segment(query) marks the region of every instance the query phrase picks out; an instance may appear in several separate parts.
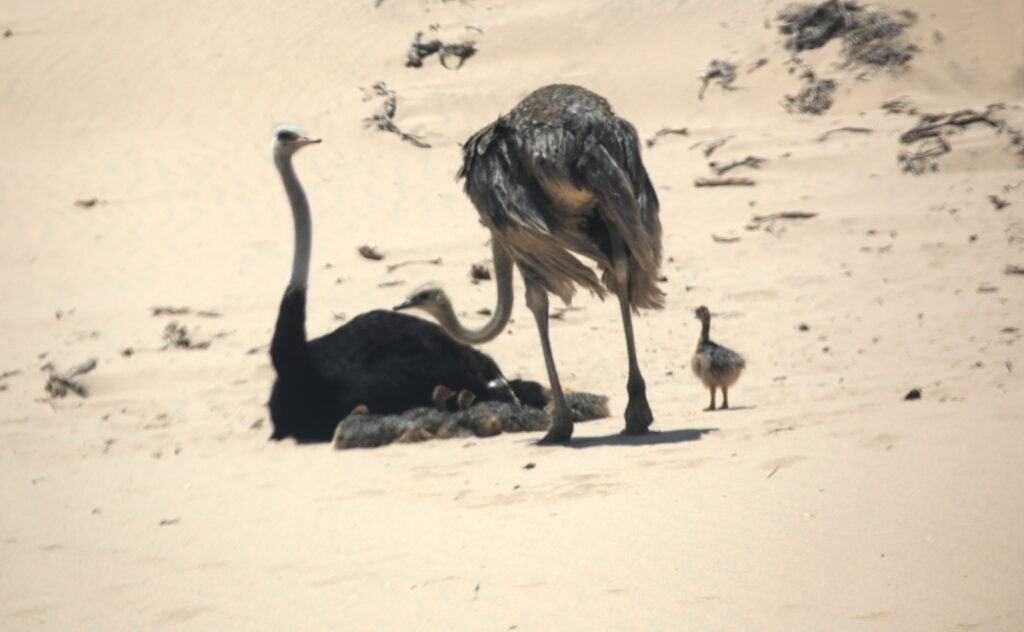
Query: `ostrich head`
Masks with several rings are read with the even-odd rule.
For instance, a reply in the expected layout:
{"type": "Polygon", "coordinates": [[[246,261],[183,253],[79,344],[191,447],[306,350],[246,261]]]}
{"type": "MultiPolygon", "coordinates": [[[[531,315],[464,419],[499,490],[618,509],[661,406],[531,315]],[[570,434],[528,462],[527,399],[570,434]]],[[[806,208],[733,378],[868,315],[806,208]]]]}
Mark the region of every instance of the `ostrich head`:
{"type": "Polygon", "coordinates": [[[710,312],[706,306],[699,306],[695,311],[695,317],[703,322],[710,319],[710,312]]]}
{"type": "Polygon", "coordinates": [[[393,307],[395,311],[416,308],[425,311],[439,321],[443,319],[446,311],[451,311],[450,301],[445,291],[439,286],[431,282],[420,287],[407,296],[407,300],[393,307]]]}
{"type": "Polygon", "coordinates": [[[300,127],[293,125],[279,125],[274,128],[273,137],[273,152],[275,156],[289,157],[302,147],[311,144],[321,143],[321,139],[308,137],[300,127]]]}

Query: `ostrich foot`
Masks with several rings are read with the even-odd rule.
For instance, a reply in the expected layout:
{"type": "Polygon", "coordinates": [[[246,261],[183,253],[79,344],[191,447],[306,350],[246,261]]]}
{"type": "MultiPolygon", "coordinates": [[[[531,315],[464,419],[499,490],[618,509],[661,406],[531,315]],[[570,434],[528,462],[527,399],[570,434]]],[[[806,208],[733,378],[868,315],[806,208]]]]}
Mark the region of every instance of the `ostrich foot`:
{"type": "Polygon", "coordinates": [[[646,397],[630,398],[625,413],[625,417],[626,425],[623,434],[638,435],[647,433],[649,427],[653,422],[653,415],[647,402],[646,397]]]}
{"type": "Polygon", "coordinates": [[[538,443],[542,445],[559,444],[563,444],[569,441],[573,432],[573,424],[571,414],[568,410],[564,409],[556,409],[553,415],[553,421],[551,426],[546,434],[538,443]]]}

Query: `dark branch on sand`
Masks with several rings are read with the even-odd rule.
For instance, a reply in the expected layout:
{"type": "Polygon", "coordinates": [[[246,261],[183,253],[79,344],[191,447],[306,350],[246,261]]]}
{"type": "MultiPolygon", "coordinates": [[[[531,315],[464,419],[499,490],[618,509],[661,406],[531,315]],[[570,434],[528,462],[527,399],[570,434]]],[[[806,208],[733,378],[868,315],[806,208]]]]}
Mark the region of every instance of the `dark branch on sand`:
{"type": "Polygon", "coordinates": [[[738,177],[708,178],[702,177],[694,180],[694,187],[709,187],[732,186],[752,186],[756,183],[750,178],[738,177]]]}
{"type": "Polygon", "coordinates": [[[410,265],[420,264],[439,265],[443,263],[441,256],[433,259],[411,260],[387,265],[387,272],[390,273],[397,269],[410,265]]]}
{"type": "Polygon", "coordinates": [[[735,79],[735,66],[727,61],[716,59],[710,62],[706,70],[697,77],[703,82],[698,93],[698,99],[702,100],[705,92],[710,82],[715,79],[719,80],[721,87],[725,90],[732,90],[731,84],[735,79]]]}
{"type": "Polygon", "coordinates": [[[424,59],[434,53],[438,53],[442,66],[449,69],[456,70],[460,68],[466,60],[477,52],[474,41],[458,43],[444,43],[436,39],[426,42],[422,41],[423,32],[417,32],[412,41],[405,60],[405,66],[417,68],[422,67],[424,59]],[[446,60],[452,57],[459,59],[456,66],[450,66],[446,60]]]}
{"type": "Polygon", "coordinates": [[[765,159],[750,155],[745,158],[740,160],[733,160],[728,162],[722,163],[711,161],[709,165],[714,174],[720,176],[733,169],[741,166],[745,166],[757,169],[767,160],[765,159]]]}
{"type": "Polygon", "coordinates": [[[649,148],[653,147],[658,140],[663,136],[671,134],[680,135],[688,135],[688,129],[684,127],[682,128],[663,128],[659,130],[650,138],[646,140],[646,146],[649,148]]]}
{"type": "Polygon", "coordinates": [[[97,365],[96,359],[90,359],[77,365],[62,373],[56,372],[51,364],[44,366],[48,374],[48,379],[44,389],[54,398],[66,396],[69,391],[73,392],[81,397],[88,397],[88,391],[86,387],[76,381],[75,377],[92,371],[97,365]]]}
{"type": "Polygon", "coordinates": [[[869,134],[873,132],[872,128],[846,126],[827,131],[817,138],[817,142],[823,142],[828,139],[829,136],[835,133],[844,132],[869,134]]]}
{"type": "Polygon", "coordinates": [[[392,121],[397,109],[397,96],[395,92],[387,87],[383,81],[378,81],[371,88],[372,93],[367,99],[374,94],[385,97],[383,113],[373,115],[363,120],[366,125],[375,125],[379,130],[391,132],[399,135],[402,140],[422,148],[430,148],[431,145],[423,141],[417,136],[404,132],[392,121]]]}
{"type": "Polygon", "coordinates": [[[752,217],[751,222],[754,223],[760,223],[769,222],[781,219],[809,219],[817,216],[817,213],[800,211],[786,211],[767,215],[756,215],[752,217]]]}
{"type": "Polygon", "coordinates": [[[690,146],[691,150],[701,146],[704,146],[703,152],[706,157],[710,157],[710,155],[734,136],[726,136],[710,141],[701,141],[690,146]]]}
{"type": "Polygon", "coordinates": [[[937,157],[951,151],[952,148],[947,138],[952,133],[973,124],[980,123],[987,125],[995,130],[997,134],[1006,133],[1010,141],[1010,146],[1019,157],[1024,158],[1024,133],[1008,125],[1004,119],[995,118],[994,113],[1005,108],[1005,104],[991,104],[982,112],[971,109],[964,109],[952,113],[926,114],[921,116],[917,125],[900,135],[900,143],[907,144],[922,141],[915,153],[899,153],[898,160],[902,170],[918,175],[924,172],[923,166],[926,162],[933,172],[938,170],[937,157]]]}

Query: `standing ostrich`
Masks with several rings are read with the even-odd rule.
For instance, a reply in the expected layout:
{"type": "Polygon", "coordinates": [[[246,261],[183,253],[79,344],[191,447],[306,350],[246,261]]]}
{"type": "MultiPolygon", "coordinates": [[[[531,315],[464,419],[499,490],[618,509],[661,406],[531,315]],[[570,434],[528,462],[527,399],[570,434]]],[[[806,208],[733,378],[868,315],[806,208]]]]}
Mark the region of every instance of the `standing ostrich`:
{"type": "Polygon", "coordinates": [[[438,383],[483,394],[483,398],[511,402],[518,397],[529,405],[544,406],[546,399],[537,383],[515,381],[509,386],[495,362],[488,355],[453,340],[441,327],[425,320],[385,310],[375,310],[360,315],[327,335],[307,341],[305,326],[306,298],[311,246],[311,222],[308,201],[292,165],[292,156],[301,148],[321,141],[305,136],[297,126],[280,126],[274,129],[273,156],[290,203],[294,221],[295,243],[291,277],[283,296],[269,353],[277,375],[271,394],[269,406],[274,428],[271,440],[293,437],[300,441],[330,441],[339,421],[361,404],[376,414],[399,413],[413,407],[430,405],[433,389],[438,383]]]}
{"type": "Polygon", "coordinates": [[[641,161],[636,130],[629,122],[616,116],[605,98],[574,85],[551,85],[534,91],[508,113],[470,137],[463,147],[463,164],[457,176],[466,179],[465,190],[490,231],[498,296],[492,319],[479,330],[469,330],[459,323],[453,309],[443,309],[432,300],[438,292],[418,291],[398,308],[419,307],[431,313],[451,335],[465,342],[476,344],[494,339],[508,323],[512,307],[512,264],[518,265],[526,287],[526,302],[536,321],[555,406],[553,423],[543,442],[564,442],[572,436],[573,427],[553,359],[548,330],[548,292],[553,293],[569,304],[577,284],[604,298],[606,288],[618,296],[629,361],[625,433],[644,434],[653,420],[636,354],[630,313],[642,308],[663,308],[664,294],[656,287],[661,251],[657,196],[641,161]],[[603,271],[601,280],[571,252],[593,259],[603,271]]]}

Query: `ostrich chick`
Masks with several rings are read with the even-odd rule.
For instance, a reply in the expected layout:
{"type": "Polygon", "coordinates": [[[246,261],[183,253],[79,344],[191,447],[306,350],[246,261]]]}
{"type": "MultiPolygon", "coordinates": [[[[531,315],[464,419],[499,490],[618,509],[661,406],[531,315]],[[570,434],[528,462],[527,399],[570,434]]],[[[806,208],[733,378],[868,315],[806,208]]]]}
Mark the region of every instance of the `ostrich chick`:
{"type": "Polygon", "coordinates": [[[701,334],[691,362],[691,367],[694,373],[711,392],[710,406],[705,410],[712,411],[716,409],[716,389],[722,389],[722,409],[728,409],[728,390],[738,379],[745,366],[745,361],[742,356],[730,349],[714,342],[709,338],[710,324],[710,313],[706,305],[695,309],[695,315],[702,323],[701,334]]]}

